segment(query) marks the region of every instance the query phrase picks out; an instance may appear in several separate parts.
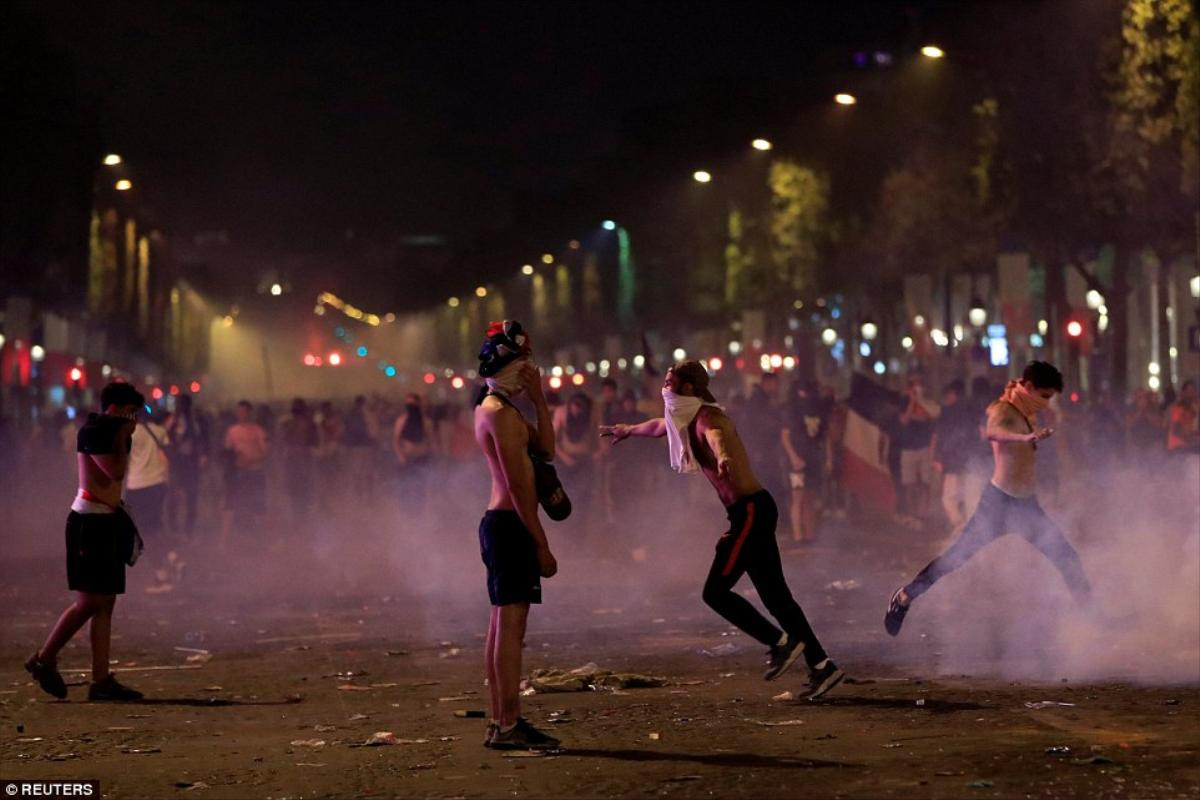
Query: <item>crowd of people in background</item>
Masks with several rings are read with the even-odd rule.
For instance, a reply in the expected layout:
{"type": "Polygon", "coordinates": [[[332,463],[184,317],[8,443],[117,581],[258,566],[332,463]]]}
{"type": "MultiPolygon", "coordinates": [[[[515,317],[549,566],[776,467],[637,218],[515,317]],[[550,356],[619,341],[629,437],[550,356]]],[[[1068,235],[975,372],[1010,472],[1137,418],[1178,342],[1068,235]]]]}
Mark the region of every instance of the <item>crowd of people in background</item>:
{"type": "MultiPolygon", "coordinates": [[[[137,425],[126,495],[146,539],[166,544],[153,549],[159,591],[166,591],[181,578],[187,547],[202,540],[223,548],[249,545],[286,546],[322,516],[370,511],[380,525],[389,510],[410,519],[426,517],[449,470],[479,469],[470,403],[436,401],[412,391],[401,398],[374,395],[341,402],[296,398],[284,407],[244,400],[229,408],[205,409],[190,396],[176,396],[137,425]]],[[[781,533],[799,547],[819,540],[827,520],[843,518],[854,506],[842,478],[841,449],[848,404],[831,386],[766,372],[720,398],[735,421],[767,489],[781,500],[781,533]]],[[[982,431],[985,410],[1001,389],[987,378],[953,379],[936,390],[916,375],[905,380],[897,405],[882,427],[898,506],[893,522],[902,527],[938,529],[951,536],[971,514],[991,471],[991,453],[982,431]]],[[[637,510],[642,499],[658,491],[666,456],[643,447],[614,460],[610,442],[597,436],[598,425],[635,424],[662,413],[657,381],[650,378],[633,385],[606,377],[596,390],[548,391],[557,442],[556,466],[575,508],[574,525],[597,551],[614,557],[639,559],[637,510]]],[[[1091,472],[1122,463],[1169,471],[1173,457],[1200,454],[1200,402],[1195,381],[1186,381],[1176,394],[1138,391],[1127,405],[1101,396],[1084,403],[1066,396],[1049,409],[1047,423],[1059,431],[1038,461],[1042,493],[1053,503],[1062,463],[1086,463],[1091,472]]],[[[0,455],[6,475],[14,468],[43,487],[58,487],[47,475],[70,483],[78,421],[60,410],[23,437],[0,421],[0,455]]]]}

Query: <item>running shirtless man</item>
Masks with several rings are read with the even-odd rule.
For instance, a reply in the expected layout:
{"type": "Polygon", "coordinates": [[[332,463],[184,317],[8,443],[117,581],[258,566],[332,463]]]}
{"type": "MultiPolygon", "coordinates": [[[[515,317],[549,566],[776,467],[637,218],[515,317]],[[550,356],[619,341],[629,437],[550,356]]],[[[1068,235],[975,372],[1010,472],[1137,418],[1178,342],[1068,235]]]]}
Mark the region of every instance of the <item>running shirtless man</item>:
{"type": "Polygon", "coordinates": [[[717,542],[716,554],[703,589],[704,602],[731,623],[769,648],[765,680],[776,680],[803,655],[810,670],[809,700],[817,700],[843,680],[845,674],[830,660],[786,584],[776,538],[777,506],[751,469],[749,456],[732,422],[708,389],[709,376],[703,365],[695,361],[682,362],[669,369],[662,389],[666,416],[634,425],[621,424],[600,426],[601,435],[614,437],[614,445],[631,436],[669,438],[672,465],[680,474],[702,471],[727,509],[730,528],[717,542]],[[733,589],[743,574],[748,574],[766,608],[779,624],[778,628],[733,589]]]}
{"type": "Polygon", "coordinates": [[[542,390],[541,374],[533,362],[529,338],[517,321],[507,320],[490,326],[480,354],[480,375],[486,379],[487,390],[476,407],[474,419],[475,437],[487,460],[492,485],[489,503],[479,528],[480,553],[487,568],[488,591],[492,607],[485,647],[485,665],[489,689],[491,717],[483,746],[496,749],[554,749],[560,741],[541,732],[521,716],[519,695],[525,630],[530,604],[541,602],[541,578],[551,578],[558,569],[539,518],[534,470],[530,450],[549,462],[555,450],[551,413],[542,390]],[[532,402],[537,414],[537,426],[530,425],[512,403],[514,398],[524,392],[532,402]]]}
{"type": "Polygon", "coordinates": [[[991,482],[984,492],[974,513],[955,542],[927,566],[909,583],[894,592],[885,616],[885,628],[890,635],[897,635],[912,602],[928,590],[936,581],[960,567],[985,546],[1008,532],[1017,532],[1042,552],[1060,571],[1070,591],[1079,603],[1090,599],[1090,586],[1077,553],[1060,530],[1041,508],[1036,496],[1035,452],[1038,442],[1052,435],[1053,429],[1036,427],[1036,416],[1063,387],[1062,375],[1053,365],[1035,360],[1026,367],[1020,380],[1010,381],[1001,396],[988,407],[986,434],[992,445],[995,465],[991,482]]]}

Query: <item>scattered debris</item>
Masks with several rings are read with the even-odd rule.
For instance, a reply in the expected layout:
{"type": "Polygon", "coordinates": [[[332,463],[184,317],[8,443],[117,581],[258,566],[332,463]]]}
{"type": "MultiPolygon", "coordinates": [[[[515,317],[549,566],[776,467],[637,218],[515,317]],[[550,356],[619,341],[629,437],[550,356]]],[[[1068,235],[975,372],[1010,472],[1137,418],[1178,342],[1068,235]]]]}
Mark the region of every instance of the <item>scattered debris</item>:
{"type": "Polygon", "coordinates": [[[461,652],[461,649],[457,647],[453,647],[443,652],[439,653],[439,658],[443,659],[460,656],[461,652]]]}
{"type": "Polygon", "coordinates": [[[991,781],[985,780],[978,780],[971,783],[967,784],[967,788],[980,789],[993,788],[995,784],[991,781]]]}
{"type": "Polygon", "coordinates": [[[334,731],[337,729],[335,725],[321,725],[319,724],[314,726],[314,730],[319,733],[322,732],[329,732],[334,731]]]}
{"type": "Polygon", "coordinates": [[[295,764],[296,767],[323,767],[328,766],[324,763],[300,762],[295,764]]]}
{"type": "Polygon", "coordinates": [[[215,692],[223,691],[223,687],[218,685],[213,685],[215,686],[204,687],[202,691],[206,691],[215,692]]]}
{"type": "Polygon", "coordinates": [[[16,726],[16,730],[17,734],[24,733],[24,724],[19,722],[16,726]]]}
{"type": "Polygon", "coordinates": [[[44,737],[33,737],[19,738],[15,741],[22,744],[39,742],[44,740],[44,737]]]}
{"type": "Polygon", "coordinates": [[[709,649],[701,649],[698,654],[711,657],[718,657],[736,654],[740,651],[740,647],[734,643],[728,642],[709,649]]]}
{"type": "Polygon", "coordinates": [[[1070,754],[1072,751],[1069,746],[1061,745],[1059,746],[1053,746],[1046,748],[1044,752],[1046,755],[1061,756],[1070,754]]]}
{"type": "Polygon", "coordinates": [[[768,727],[778,727],[795,726],[804,724],[804,721],[800,719],[795,719],[775,721],[758,720],[750,719],[746,719],[743,721],[752,722],[758,725],[768,727]]]}
{"type": "Polygon", "coordinates": [[[1087,758],[1072,759],[1072,764],[1079,765],[1109,765],[1117,763],[1107,757],[1095,755],[1087,758]]]}
{"type": "Polygon", "coordinates": [[[1177,699],[1166,699],[1163,704],[1172,706],[1181,704],[1181,701],[1177,699]]]}
{"type": "Polygon", "coordinates": [[[1024,703],[1024,707],[1032,709],[1042,709],[1056,707],[1075,707],[1074,703],[1051,701],[1040,701],[1036,702],[1028,702],[1024,703]]]}
{"type": "Polygon", "coordinates": [[[338,691],[351,691],[358,692],[371,691],[371,687],[352,684],[344,684],[337,687],[338,691]]]}
{"type": "Polygon", "coordinates": [[[176,788],[188,791],[201,790],[210,788],[209,785],[201,781],[194,782],[180,781],[173,784],[176,788]]]}
{"type": "Polygon", "coordinates": [[[358,670],[354,671],[343,671],[321,675],[322,678],[338,678],[346,680],[352,679],[356,677],[360,677],[367,676],[369,673],[365,670],[358,670]]]}
{"type": "Polygon", "coordinates": [[[890,742],[882,745],[884,748],[891,749],[903,747],[903,743],[899,742],[890,742]]]}
{"type": "Polygon", "coordinates": [[[357,713],[349,717],[349,721],[358,721],[370,719],[368,715],[360,713],[357,713]]]}
{"type": "Polygon", "coordinates": [[[661,735],[657,732],[650,732],[648,735],[649,740],[654,741],[658,741],[661,739],[661,735]]]}
{"type": "Polygon", "coordinates": [[[570,692],[662,687],[668,684],[667,678],[630,673],[620,673],[600,669],[595,663],[589,663],[569,671],[557,669],[535,669],[524,684],[522,695],[532,689],[534,693],[570,692]]]}
{"type": "Polygon", "coordinates": [[[557,710],[551,712],[548,716],[548,724],[568,724],[573,722],[574,720],[570,718],[570,712],[567,710],[557,710]]]}
{"type": "Polygon", "coordinates": [[[846,580],[837,580],[830,583],[825,586],[825,590],[848,591],[860,588],[861,584],[857,579],[848,579],[846,580]]]}
{"type": "Polygon", "coordinates": [[[924,707],[926,704],[926,699],[924,698],[920,698],[916,700],[916,706],[920,707],[924,707]]]}
{"type": "Polygon", "coordinates": [[[143,747],[141,748],[125,748],[121,750],[122,753],[127,754],[156,754],[162,752],[160,748],[154,747],[143,747]]]}
{"type": "Polygon", "coordinates": [[[838,738],[835,734],[827,733],[822,735],[814,738],[818,741],[825,740],[834,740],[838,738]]]}
{"type": "Polygon", "coordinates": [[[406,650],[386,650],[385,653],[388,656],[405,656],[411,654],[406,650]]]}
{"type": "Polygon", "coordinates": [[[379,689],[394,688],[400,686],[400,683],[390,682],[383,683],[373,683],[369,685],[369,688],[375,689],[379,689]]]}
{"type": "Polygon", "coordinates": [[[195,653],[186,657],[186,662],[193,664],[201,664],[206,663],[212,659],[212,654],[205,652],[201,653],[195,653]]]}
{"type": "Polygon", "coordinates": [[[790,691],[785,691],[772,697],[772,702],[782,702],[794,700],[796,696],[790,691]]]}
{"type": "Polygon", "coordinates": [[[940,777],[956,777],[965,775],[965,772],[959,771],[939,771],[935,772],[935,776],[940,777]]]}
{"type": "Polygon", "coordinates": [[[460,710],[462,709],[454,711],[454,716],[461,718],[485,718],[487,713],[483,710],[460,710]]]}
{"type": "Polygon", "coordinates": [[[685,782],[698,781],[702,780],[702,776],[690,774],[686,775],[675,776],[663,779],[666,782],[685,782]]]}
{"type": "Polygon", "coordinates": [[[553,751],[537,750],[513,750],[504,752],[504,758],[537,758],[544,757],[553,751]]]}
{"type": "Polygon", "coordinates": [[[322,739],[308,739],[306,740],[294,740],[289,744],[293,747],[299,747],[320,748],[326,746],[326,741],[322,739]]]}
{"type": "Polygon", "coordinates": [[[469,700],[471,696],[465,695],[458,695],[454,696],[442,697],[438,698],[438,702],[459,702],[469,700]]]}
{"type": "Polygon", "coordinates": [[[211,655],[210,651],[206,649],[176,646],[173,649],[178,652],[182,652],[196,654],[211,655]]]}

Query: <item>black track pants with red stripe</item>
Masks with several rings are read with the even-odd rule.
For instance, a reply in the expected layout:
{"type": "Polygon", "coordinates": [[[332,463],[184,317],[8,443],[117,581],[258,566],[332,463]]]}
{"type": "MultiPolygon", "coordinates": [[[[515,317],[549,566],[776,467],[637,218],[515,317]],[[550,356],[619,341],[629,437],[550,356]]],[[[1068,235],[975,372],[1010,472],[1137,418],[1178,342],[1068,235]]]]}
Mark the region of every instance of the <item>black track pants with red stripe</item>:
{"type": "Polygon", "coordinates": [[[781,638],[780,628],[787,632],[789,639],[804,642],[804,658],[810,667],[826,659],[826,654],[799,605],[792,596],[784,576],[776,536],[778,509],[770,493],[764,490],[740,500],[728,508],[730,529],[717,543],[715,557],[703,590],[703,601],[732,624],[765,645],[772,646],[781,638]],[[771,623],[745,598],[732,590],[743,574],[748,574],[768,612],[778,621],[779,627],[771,623]]]}

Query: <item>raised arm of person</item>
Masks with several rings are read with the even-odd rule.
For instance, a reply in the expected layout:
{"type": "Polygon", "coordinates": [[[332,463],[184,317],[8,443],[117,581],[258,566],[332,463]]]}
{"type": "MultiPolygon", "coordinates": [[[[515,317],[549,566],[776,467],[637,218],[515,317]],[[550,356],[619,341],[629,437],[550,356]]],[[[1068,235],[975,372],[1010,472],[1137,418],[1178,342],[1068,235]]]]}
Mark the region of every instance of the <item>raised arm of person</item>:
{"type": "Polygon", "coordinates": [[[1053,429],[1042,429],[1038,431],[1029,431],[1027,423],[1020,413],[1006,403],[999,403],[989,410],[987,418],[986,435],[989,441],[1004,443],[1034,443],[1049,436],[1053,433],[1053,429]]]}
{"type": "Polygon", "coordinates": [[[532,465],[528,456],[523,427],[526,423],[516,411],[504,410],[494,416],[492,435],[511,502],[525,528],[529,531],[535,542],[542,577],[549,578],[557,572],[557,565],[549,547],[548,541],[538,515],[538,502],[532,465]]]}
{"type": "Polygon", "coordinates": [[[530,443],[534,450],[546,461],[553,461],[556,455],[555,436],[552,413],[546,400],[542,385],[540,369],[530,361],[521,368],[521,374],[527,387],[527,395],[534,406],[537,418],[536,426],[530,426],[531,439],[530,443]]]}
{"type": "Polygon", "coordinates": [[[613,437],[614,444],[632,436],[652,438],[660,438],[666,436],[667,430],[665,420],[661,418],[655,418],[633,425],[625,424],[605,425],[599,426],[600,435],[604,437],[613,437]]]}
{"type": "Polygon", "coordinates": [[[135,421],[130,420],[120,426],[116,434],[112,452],[104,454],[94,454],[90,456],[103,473],[111,480],[118,483],[124,480],[127,472],[130,456],[130,448],[126,445],[130,443],[136,425],[135,421]]]}

